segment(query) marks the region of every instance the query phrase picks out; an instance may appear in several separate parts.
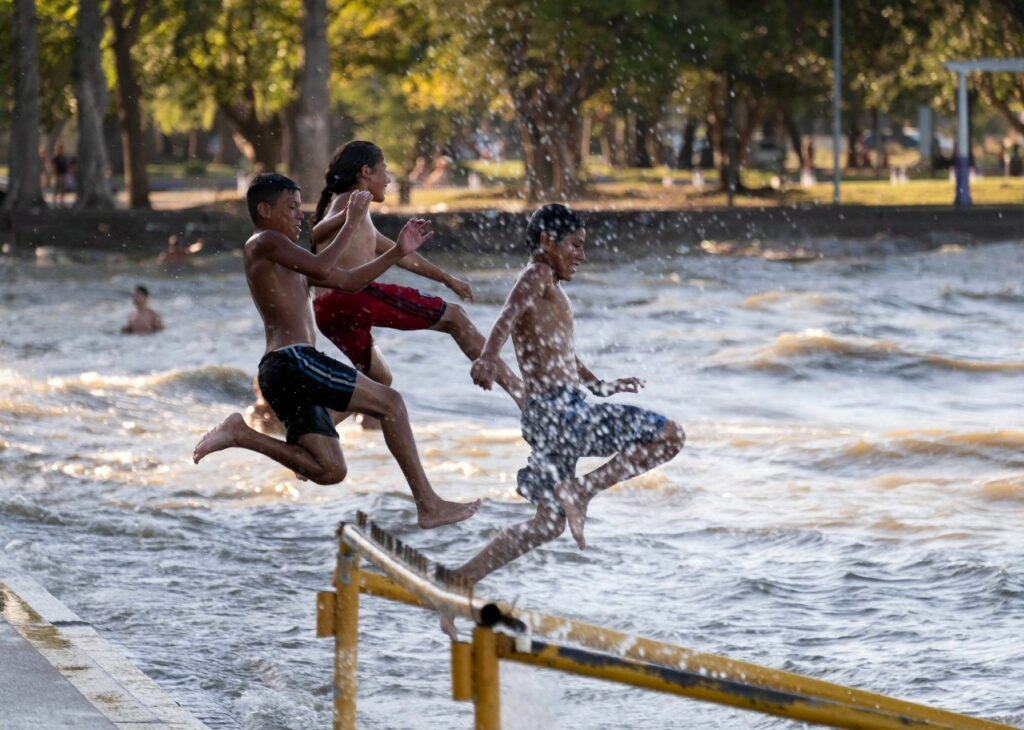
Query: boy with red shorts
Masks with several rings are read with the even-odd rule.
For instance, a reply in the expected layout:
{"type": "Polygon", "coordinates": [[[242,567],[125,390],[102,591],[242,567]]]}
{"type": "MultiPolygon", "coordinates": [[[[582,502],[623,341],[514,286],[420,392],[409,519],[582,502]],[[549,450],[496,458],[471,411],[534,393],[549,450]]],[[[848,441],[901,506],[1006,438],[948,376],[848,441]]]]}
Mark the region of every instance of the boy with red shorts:
{"type": "MultiPolygon", "coordinates": [[[[409,287],[372,282],[356,292],[326,290],[319,292],[313,304],[317,326],[353,363],[356,368],[378,382],[388,385],[393,381],[390,370],[373,340],[372,327],[384,327],[401,330],[433,330],[448,333],[471,361],[479,356],[484,340],[461,306],[409,287]]],[[[314,252],[330,243],[347,220],[347,200],[355,191],[369,191],[374,202],[383,202],[390,179],[382,150],[368,141],[352,141],[337,150],[326,172],[326,183],[311,221],[314,252]]],[[[376,230],[368,212],[356,224],[354,234],[343,250],[339,263],[341,268],[354,268],[365,264],[395,244],[376,230]]],[[[397,265],[427,278],[443,283],[465,301],[473,302],[473,293],[469,284],[433,265],[416,252],[400,260],[397,265]]],[[[522,381],[499,359],[495,380],[521,408],[524,396],[522,381]]]]}

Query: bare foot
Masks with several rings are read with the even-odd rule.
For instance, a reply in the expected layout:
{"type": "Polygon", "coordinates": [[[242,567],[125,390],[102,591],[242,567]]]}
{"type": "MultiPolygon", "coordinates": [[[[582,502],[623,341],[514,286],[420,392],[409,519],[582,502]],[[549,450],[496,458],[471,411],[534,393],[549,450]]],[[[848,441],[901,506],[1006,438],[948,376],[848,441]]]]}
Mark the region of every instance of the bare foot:
{"type": "Polygon", "coordinates": [[[418,516],[418,526],[423,529],[429,529],[459,522],[473,516],[479,508],[481,503],[479,499],[469,503],[460,503],[441,500],[429,508],[420,508],[418,516]]]}
{"type": "Polygon", "coordinates": [[[565,482],[560,482],[554,486],[554,493],[566,515],[569,528],[574,539],[581,550],[587,547],[583,532],[587,509],[587,503],[583,501],[574,493],[570,489],[565,482]]]}
{"type": "Polygon", "coordinates": [[[197,463],[208,454],[231,447],[236,443],[239,434],[248,428],[242,415],[236,412],[231,414],[218,425],[206,433],[195,446],[193,454],[193,462],[197,463]]]}
{"type": "Polygon", "coordinates": [[[440,629],[454,642],[458,642],[458,636],[455,624],[455,616],[442,610],[440,614],[440,629]]]}

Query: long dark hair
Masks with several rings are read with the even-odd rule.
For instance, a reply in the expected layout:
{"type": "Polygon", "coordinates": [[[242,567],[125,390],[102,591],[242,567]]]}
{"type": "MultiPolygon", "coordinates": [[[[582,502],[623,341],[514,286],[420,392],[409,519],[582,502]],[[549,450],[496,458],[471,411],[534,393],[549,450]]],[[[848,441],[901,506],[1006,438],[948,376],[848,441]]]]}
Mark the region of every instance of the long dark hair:
{"type": "Polygon", "coordinates": [[[338,148],[325,171],[325,186],[321,194],[315,211],[310,221],[310,233],[312,237],[312,228],[323,218],[333,195],[350,191],[356,184],[360,172],[365,164],[372,168],[385,159],[382,150],[372,142],[360,140],[353,140],[338,148]]]}

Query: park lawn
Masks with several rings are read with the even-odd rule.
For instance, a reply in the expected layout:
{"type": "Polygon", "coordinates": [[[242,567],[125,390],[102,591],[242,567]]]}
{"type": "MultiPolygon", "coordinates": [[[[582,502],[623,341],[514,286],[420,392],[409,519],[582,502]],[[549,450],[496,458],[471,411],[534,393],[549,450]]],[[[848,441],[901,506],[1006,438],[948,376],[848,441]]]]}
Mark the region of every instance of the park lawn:
{"type": "MultiPolygon", "coordinates": [[[[719,188],[714,176],[701,191],[690,185],[689,173],[672,174],[672,185],[666,185],[659,176],[634,175],[629,179],[599,180],[588,184],[582,197],[572,204],[582,210],[669,210],[727,206],[728,198],[719,188]]],[[[841,181],[840,202],[845,205],[944,206],[952,204],[955,191],[954,184],[948,178],[911,180],[902,184],[891,184],[888,179],[849,179],[841,181]]],[[[515,211],[528,210],[531,206],[523,198],[518,186],[483,186],[477,190],[462,188],[413,189],[410,206],[388,205],[389,210],[403,213],[493,209],[515,211]]],[[[819,182],[806,188],[790,183],[779,189],[764,185],[746,194],[736,194],[734,205],[742,207],[763,207],[832,204],[834,185],[819,174],[819,182]]],[[[1024,205],[1024,178],[980,177],[971,183],[972,201],[978,205],[1024,205]]],[[[757,183],[753,176],[744,173],[744,181],[749,187],[757,183]]]]}

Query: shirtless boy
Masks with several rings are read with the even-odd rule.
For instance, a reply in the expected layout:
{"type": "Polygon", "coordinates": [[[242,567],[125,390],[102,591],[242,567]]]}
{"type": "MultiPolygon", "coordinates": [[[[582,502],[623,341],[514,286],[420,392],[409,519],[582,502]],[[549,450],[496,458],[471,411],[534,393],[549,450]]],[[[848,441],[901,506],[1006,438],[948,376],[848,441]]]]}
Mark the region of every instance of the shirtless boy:
{"type": "Polygon", "coordinates": [[[127,323],[121,328],[121,332],[127,334],[151,334],[164,330],[164,325],[160,317],[148,304],[149,292],[145,286],[137,285],[132,292],[132,299],[135,309],[129,316],[127,323]]]}
{"type": "Polygon", "coordinates": [[[470,373],[476,385],[490,390],[498,368],[498,355],[510,334],[528,395],[521,419],[523,435],[532,448],[527,466],[518,472],[518,492],[536,505],[536,514],[528,521],[502,530],[481,552],[456,571],[475,581],[540,545],[560,536],[567,523],[579,548],[585,548],[584,525],[589,501],[603,489],[652,469],[674,457],[684,445],[685,435],[681,425],[653,412],[622,404],[589,404],[581,387],[600,397],[638,390],[644,383],[635,377],[600,381],[576,355],[573,342],[573,310],[560,283],[571,281],[579,265],[586,260],[584,250],[586,231],[581,220],[565,206],[550,203],[533,213],[526,232],[532,260],[520,273],[470,373]],[[613,456],[609,461],[583,476],[574,475],[578,458],[585,456],[613,456]]]}
{"type": "MultiPolygon", "coordinates": [[[[265,455],[317,484],[339,484],[348,472],[328,409],[370,414],[380,419],[386,445],[400,466],[414,496],[420,527],[427,528],[457,522],[475,514],[480,502],[458,503],[442,500],[433,490],[422,468],[401,395],[315,350],[315,328],[309,300],[310,285],[356,292],[396,262],[411,253],[433,234],[427,221],[413,218],[400,232],[397,243],[363,265],[349,269],[339,267],[340,255],[357,230],[356,223],[341,226],[333,240],[316,255],[298,245],[302,219],[299,186],[283,175],[269,173],[256,176],[247,191],[248,210],[257,230],[244,245],[244,268],[249,291],[265,325],[266,349],[259,366],[259,385],[263,396],[287,430],[285,442],[249,428],[240,413],[233,413],[198,442],[192,455],[196,463],[211,453],[231,447],[245,448],[265,455]]],[[[349,196],[346,207],[351,221],[363,220],[372,196],[362,192],[349,196]]]]}
{"type": "MultiPolygon", "coordinates": [[[[393,380],[390,369],[373,341],[372,327],[385,327],[401,330],[433,330],[449,334],[471,361],[479,355],[484,339],[461,306],[407,287],[373,282],[358,291],[329,290],[319,293],[314,303],[317,326],[354,364],[357,369],[376,381],[389,386],[393,380]]],[[[311,222],[313,251],[320,249],[333,238],[341,227],[349,222],[348,199],[357,191],[369,191],[374,202],[383,202],[390,181],[384,156],[379,147],[367,141],[351,141],[336,151],[326,172],[326,183],[311,222]]],[[[340,255],[339,265],[344,268],[359,267],[395,244],[377,230],[367,212],[354,222],[356,230],[340,255]]],[[[468,283],[442,270],[414,252],[398,262],[398,266],[445,285],[465,301],[473,301],[472,289],[468,283]]],[[[522,381],[499,359],[494,379],[521,408],[524,396],[522,381]]]]}

